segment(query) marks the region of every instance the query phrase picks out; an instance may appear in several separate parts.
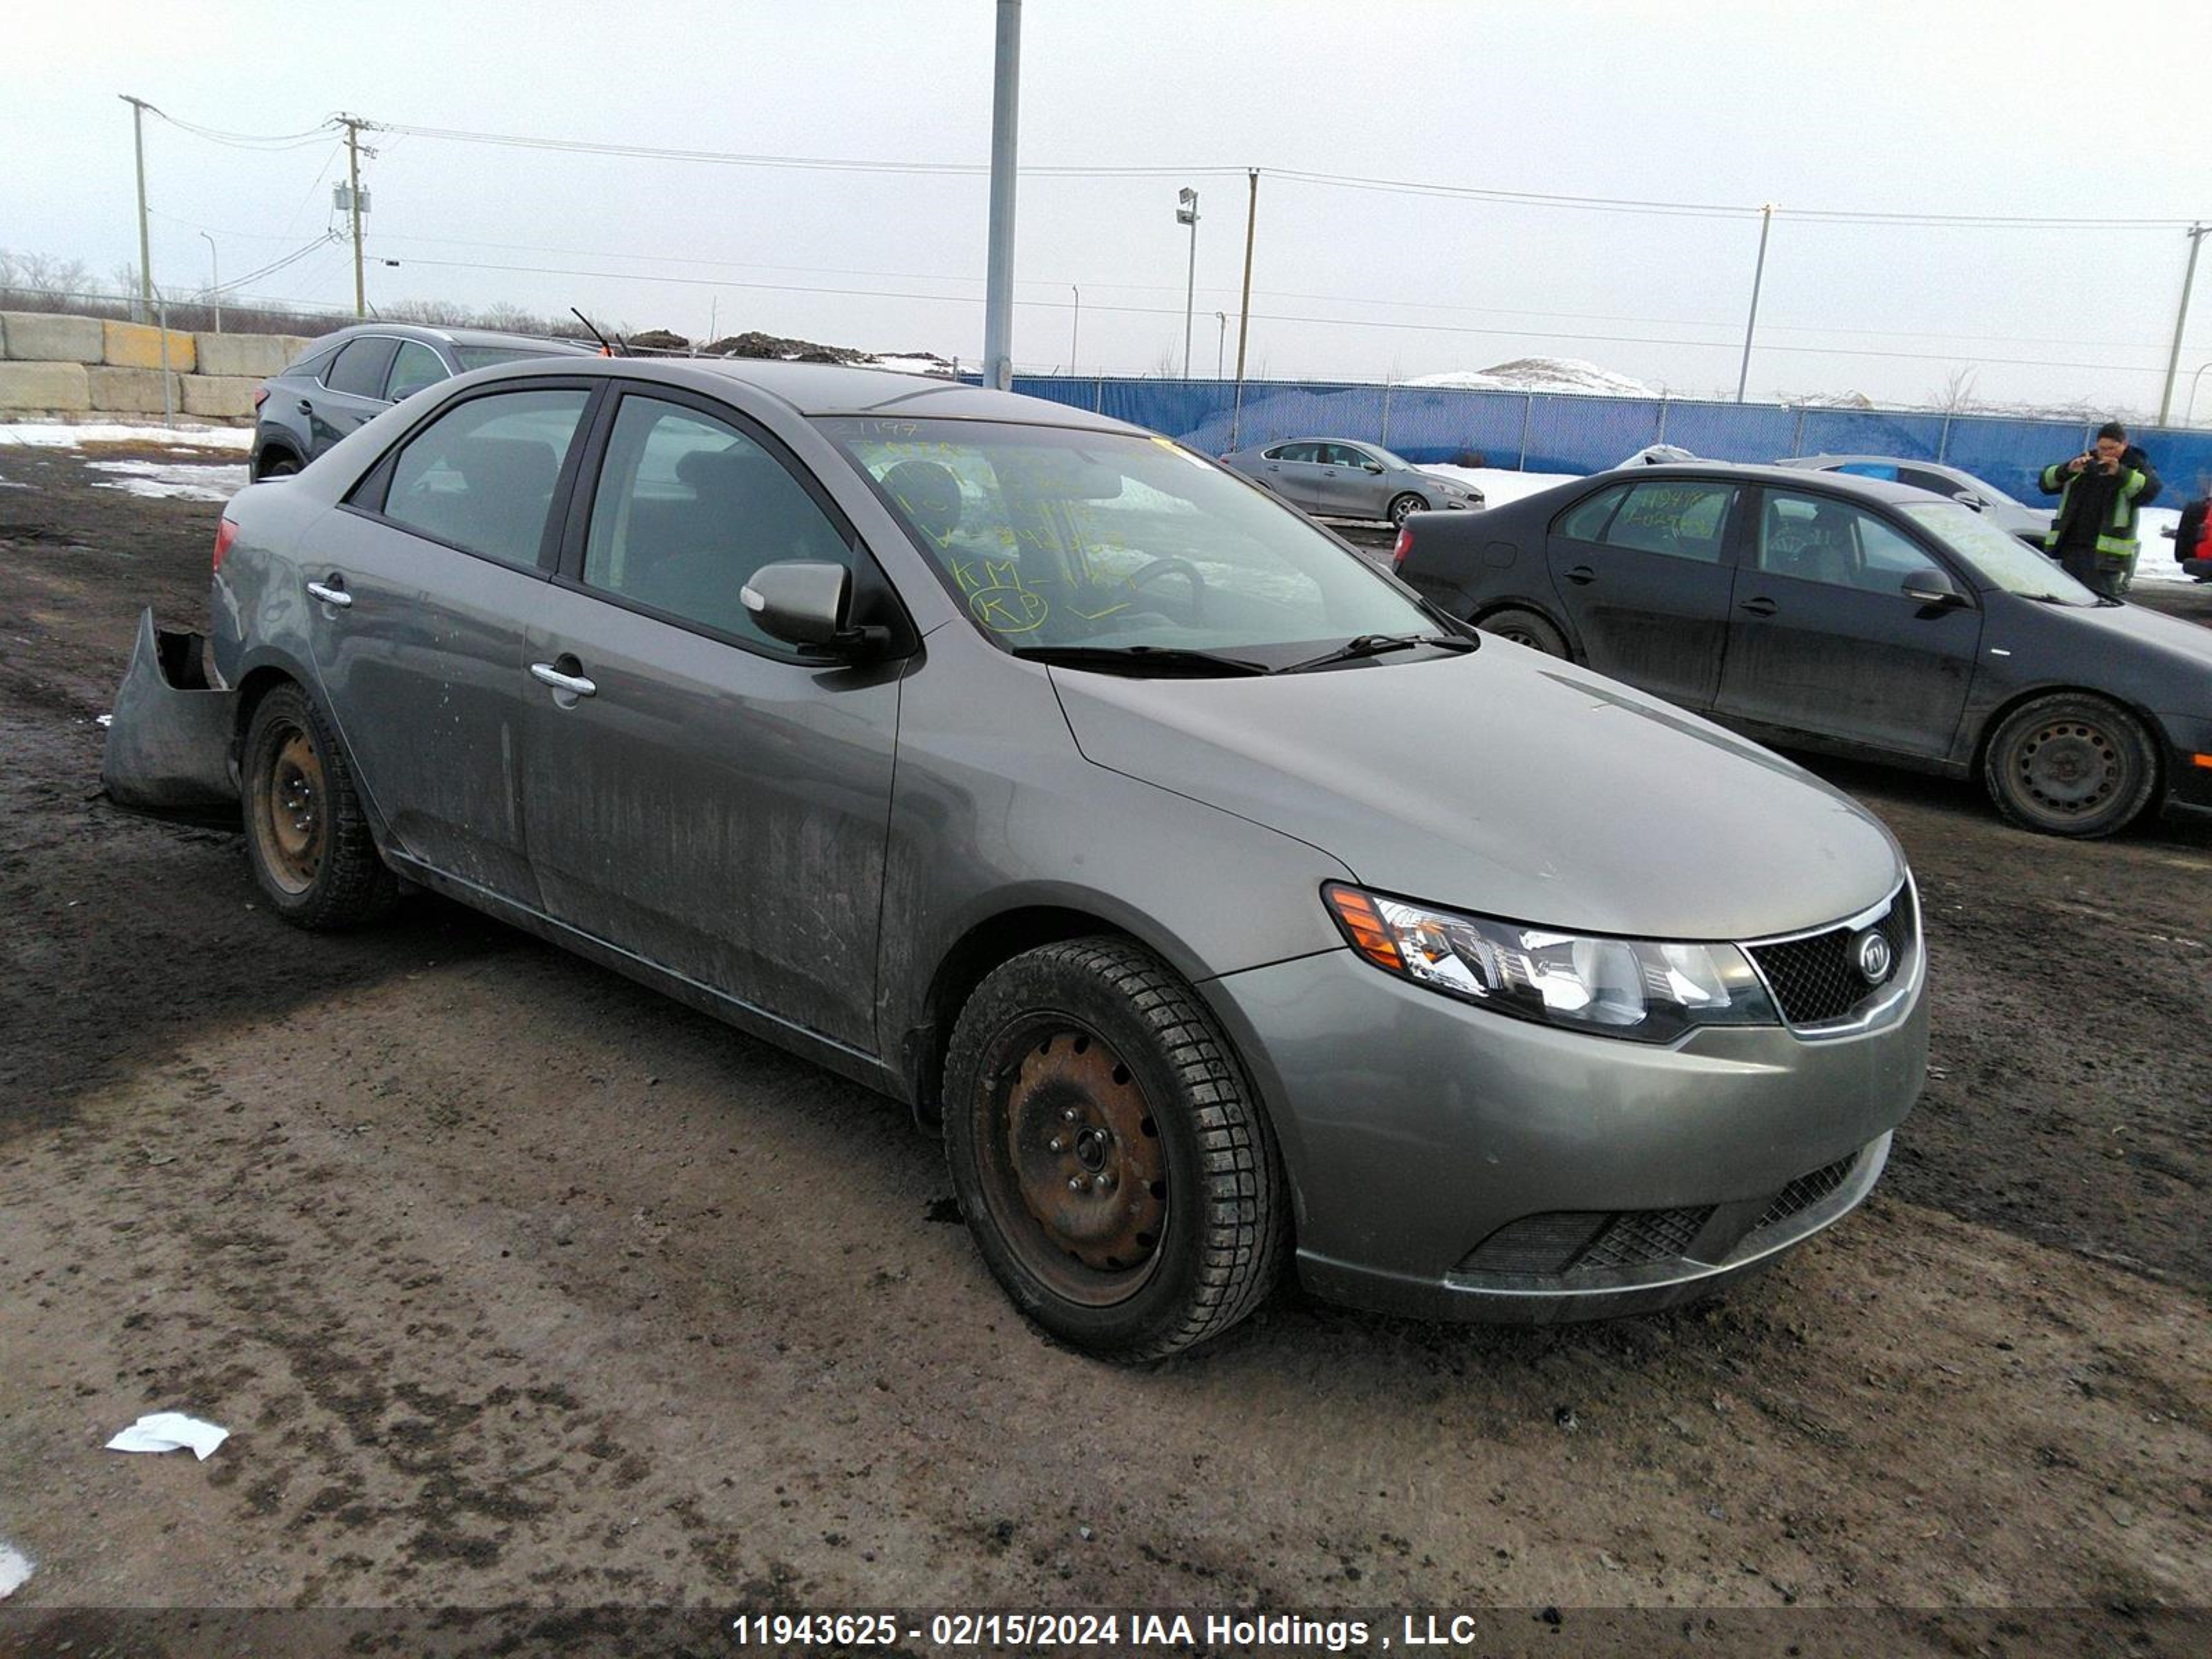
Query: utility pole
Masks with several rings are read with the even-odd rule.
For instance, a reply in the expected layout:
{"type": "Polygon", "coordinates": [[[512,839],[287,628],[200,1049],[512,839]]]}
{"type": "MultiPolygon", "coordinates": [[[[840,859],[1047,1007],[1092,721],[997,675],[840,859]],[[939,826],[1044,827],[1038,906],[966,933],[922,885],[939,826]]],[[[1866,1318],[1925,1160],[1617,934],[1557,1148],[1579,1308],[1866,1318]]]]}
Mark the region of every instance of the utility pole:
{"type": "Polygon", "coordinates": [[[1744,403],[1757,313],[1763,279],[1763,270],[1774,204],[1770,203],[1761,206],[1762,225],[1737,392],[1735,401],[1739,404],[1744,403]]]}
{"type": "Polygon", "coordinates": [[[2167,422],[2186,322],[2197,258],[2203,239],[2212,228],[2212,225],[2195,222],[2186,233],[2191,243],[2158,422],[2162,428],[2167,422]]]}
{"type": "Polygon", "coordinates": [[[988,251],[983,385],[998,389],[1010,389],[1012,377],[1011,350],[1016,194],[1016,173],[1021,0],[999,0],[997,6],[988,251]]]}
{"type": "Polygon", "coordinates": [[[222,330],[219,268],[216,246],[210,234],[203,230],[198,235],[209,244],[210,253],[210,282],[209,295],[214,312],[213,331],[220,336],[222,330]]]}
{"type": "Polygon", "coordinates": [[[1078,347],[1079,339],[1080,296],[1079,286],[1070,284],[1074,298],[1074,304],[1072,325],[1069,373],[1072,377],[1078,372],[1078,347]]]}
{"type": "Polygon", "coordinates": [[[1251,285],[1256,222],[1256,206],[1260,173],[1255,167],[1249,169],[1248,222],[1240,314],[1239,351],[1236,394],[1232,410],[1231,447],[1236,448],[1241,424],[1241,402],[1246,369],[1251,285]]]}
{"type": "Polygon", "coordinates": [[[151,315],[152,294],[149,220],[143,137],[143,113],[149,106],[142,100],[129,94],[118,94],[133,108],[134,146],[136,159],[139,240],[141,253],[140,270],[140,319],[151,315]]]}
{"type": "Polygon", "coordinates": [[[362,124],[358,118],[342,115],[336,118],[345,127],[349,159],[349,202],[356,286],[356,316],[366,317],[365,283],[361,216],[362,212],[358,133],[362,124]]]}
{"type": "Polygon", "coordinates": [[[1188,226],[1190,230],[1188,266],[1187,280],[1185,349],[1183,356],[1183,380],[1189,380],[1194,312],[1196,228],[1199,222],[1198,192],[1194,188],[1184,187],[1178,191],[1177,222],[1188,226]]]}

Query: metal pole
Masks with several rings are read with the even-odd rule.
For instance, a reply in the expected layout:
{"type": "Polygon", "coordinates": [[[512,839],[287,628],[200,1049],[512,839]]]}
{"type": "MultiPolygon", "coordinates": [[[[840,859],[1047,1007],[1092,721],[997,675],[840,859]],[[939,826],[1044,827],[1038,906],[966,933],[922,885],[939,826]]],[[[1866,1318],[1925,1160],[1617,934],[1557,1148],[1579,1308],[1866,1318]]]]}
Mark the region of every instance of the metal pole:
{"type": "Polygon", "coordinates": [[[2162,428],[2167,422],[2193,284],[2193,277],[2203,239],[2212,227],[2199,222],[2192,225],[2187,232],[2191,245],[2160,410],[2159,423],[2162,428]]]}
{"type": "Polygon", "coordinates": [[[167,325],[166,301],[158,301],[159,360],[164,403],[163,419],[165,427],[173,426],[173,386],[169,370],[170,361],[168,332],[167,325]]]}
{"type": "Polygon", "coordinates": [[[1070,284],[1074,298],[1074,304],[1072,325],[1069,374],[1073,377],[1078,372],[1078,347],[1079,339],[1080,296],[1079,286],[1070,284]]]}
{"type": "Polygon", "coordinates": [[[2192,377],[2191,388],[2187,413],[2185,416],[2185,424],[2193,423],[2193,414],[2194,400],[2200,382],[2207,368],[2212,368],[2212,360],[2201,366],[2192,377]]]}
{"type": "Polygon", "coordinates": [[[1387,377],[1384,384],[1381,422],[1380,445],[1387,449],[1389,443],[1389,411],[1392,386],[1387,377]]]}
{"type": "Polygon", "coordinates": [[[207,241],[210,251],[210,296],[214,313],[213,331],[220,336],[222,331],[219,266],[216,245],[210,233],[203,231],[198,233],[202,240],[207,241]]]}
{"type": "Polygon", "coordinates": [[[361,191],[359,169],[358,119],[343,116],[337,118],[346,127],[349,165],[350,222],[356,283],[356,316],[366,317],[365,280],[361,221],[361,191]]]}
{"type": "Polygon", "coordinates": [[[1187,382],[1190,377],[1194,313],[1196,231],[1199,220],[1199,193],[1195,189],[1186,187],[1179,191],[1177,222],[1188,225],[1190,232],[1186,302],[1186,328],[1182,379],[1187,382]]]}
{"type": "Polygon", "coordinates": [[[1757,313],[1763,280],[1763,270],[1774,204],[1762,205],[1762,222],[1758,256],[1735,401],[1740,404],[1744,402],[1757,313]]]}
{"type": "Polygon", "coordinates": [[[138,314],[142,320],[151,313],[153,289],[151,282],[149,233],[143,136],[143,112],[149,106],[142,100],[128,94],[118,94],[133,108],[134,141],[140,251],[140,309],[138,314]]]}
{"type": "Polygon", "coordinates": [[[1533,416],[1534,393],[1524,394],[1524,417],[1522,428],[1519,455],[1516,464],[1516,471],[1526,471],[1529,435],[1533,416]]]}
{"type": "Polygon", "coordinates": [[[1665,441],[1668,409],[1668,398],[1662,394],[1659,401],[1657,431],[1655,442],[1663,444],[1665,441]]]}
{"type": "Polygon", "coordinates": [[[1260,173],[1257,167],[1248,169],[1249,183],[1248,223],[1240,312],[1239,354],[1230,442],[1231,450],[1237,447],[1241,423],[1241,404],[1246,372],[1251,283],[1256,224],[1256,205],[1260,173]]]}
{"type": "Polygon", "coordinates": [[[1217,311],[1218,330],[1217,349],[1217,383],[1224,379],[1224,369],[1225,349],[1225,330],[1226,316],[1224,311],[1217,311]]]}
{"type": "Polygon", "coordinates": [[[1013,377],[1011,352],[1016,195],[1016,171],[1021,0],[998,0],[997,10],[989,203],[983,381],[988,387],[1009,389],[1013,377]]]}

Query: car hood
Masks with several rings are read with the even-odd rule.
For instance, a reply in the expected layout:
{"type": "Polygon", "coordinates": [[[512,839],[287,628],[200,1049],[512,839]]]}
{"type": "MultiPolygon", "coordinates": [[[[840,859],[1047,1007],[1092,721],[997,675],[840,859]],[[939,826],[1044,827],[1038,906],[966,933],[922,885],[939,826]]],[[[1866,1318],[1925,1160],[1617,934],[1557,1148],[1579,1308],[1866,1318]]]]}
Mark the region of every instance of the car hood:
{"type": "Polygon", "coordinates": [[[1413,471],[1415,477],[1440,489],[1445,489],[1472,496],[1480,496],[1482,493],[1480,487],[1466,480],[1417,469],[1413,471]]]}
{"type": "Polygon", "coordinates": [[[2182,684],[2171,688],[2175,696],[2161,703],[2162,711],[2182,709],[2207,695],[2206,681],[2212,681],[2212,628],[2155,611],[2140,604],[2087,607],[2037,606],[2063,615],[2070,624],[2147,649],[2183,668],[2185,674],[2195,670],[2196,687],[2182,684]]]}
{"type": "Polygon", "coordinates": [[[1474,653],[1271,678],[1137,679],[1054,668],[1051,673],[1076,742],[1088,760],[1307,841],[1378,890],[1502,917],[1596,933],[1688,939],[1747,939],[1822,927],[1878,902],[1904,876],[1904,858],[1886,828],[1848,798],[1765,750],[1630,689],[1517,646],[1490,639],[1474,653]]]}

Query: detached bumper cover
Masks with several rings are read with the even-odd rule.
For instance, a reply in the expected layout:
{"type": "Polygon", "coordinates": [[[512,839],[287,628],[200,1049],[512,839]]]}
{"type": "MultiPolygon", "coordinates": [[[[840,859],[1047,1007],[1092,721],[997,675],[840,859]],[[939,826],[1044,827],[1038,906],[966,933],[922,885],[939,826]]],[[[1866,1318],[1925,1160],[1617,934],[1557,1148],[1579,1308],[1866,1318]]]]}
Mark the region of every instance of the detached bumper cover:
{"type": "Polygon", "coordinates": [[[102,763],[102,782],[111,801],[128,810],[158,817],[236,823],[240,797],[231,761],[238,693],[210,684],[203,666],[203,638],[196,633],[158,630],[150,608],[142,613],[131,661],[116,695],[102,763]]]}

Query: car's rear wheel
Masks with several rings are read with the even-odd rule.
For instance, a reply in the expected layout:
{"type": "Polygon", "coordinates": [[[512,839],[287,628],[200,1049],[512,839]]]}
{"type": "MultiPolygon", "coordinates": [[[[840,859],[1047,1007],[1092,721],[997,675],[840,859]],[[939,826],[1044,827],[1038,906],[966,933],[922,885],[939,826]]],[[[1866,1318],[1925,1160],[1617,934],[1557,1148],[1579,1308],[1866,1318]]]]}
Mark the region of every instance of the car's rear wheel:
{"type": "Polygon", "coordinates": [[[1428,510],[1430,503],[1418,493],[1406,492],[1396,496],[1389,503],[1388,516],[1392,526],[1401,526],[1412,514],[1428,510]]]}
{"type": "Polygon", "coordinates": [[[315,930],[341,928],[371,921],[388,908],[397,896],[397,881],[378,854],[347,761],[319,712],[296,686],[287,684],[270,690],[255,708],[241,762],[241,790],[249,860],[257,881],[279,915],[296,925],[315,930]]]}
{"type": "Polygon", "coordinates": [[[1103,1358],[1124,1363],[1158,1359],[1220,1334],[1257,1308],[1276,1282],[1288,1240],[1287,1194],[1271,1133],[1226,1039],[1198,996],[1155,955],[1127,940],[1102,936],[1044,945],[1010,960],[985,978],[960,1012],[950,1045],[944,1081],[947,1154],[956,1191],[984,1260],[1018,1308],[1056,1338],[1103,1358]]]}
{"type": "Polygon", "coordinates": [[[2112,835],[2136,817],[2152,799],[2157,781],[2157,756],[2148,732],[2134,716],[2097,696],[2060,692],[2034,699],[2008,714],[1988,744],[1984,763],[1984,784],[2003,815],[2021,826],[2046,833],[2087,838],[2112,835]]]}
{"type": "Polygon", "coordinates": [[[1530,610],[1508,607],[1482,618],[1477,625],[1481,630],[1555,657],[1565,658],[1570,655],[1565,635],[1548,619],[1530,610]]]}
{"type": "Polygon", "coordinates": [[[272,452],[261,463],[257,476],[258,481],[295,475],[301,471],[301,465],[298,459],[284,452],[272,452]]]}

